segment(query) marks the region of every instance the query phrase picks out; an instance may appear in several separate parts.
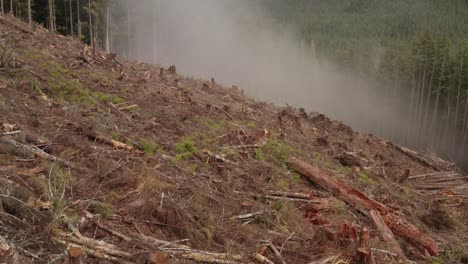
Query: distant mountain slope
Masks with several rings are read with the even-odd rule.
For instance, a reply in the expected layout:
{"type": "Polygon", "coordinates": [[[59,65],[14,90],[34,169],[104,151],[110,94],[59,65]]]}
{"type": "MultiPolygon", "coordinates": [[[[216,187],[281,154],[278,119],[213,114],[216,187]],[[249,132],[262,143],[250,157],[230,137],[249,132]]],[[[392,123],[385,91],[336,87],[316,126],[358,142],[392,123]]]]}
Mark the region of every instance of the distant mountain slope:
{"type": "Polygon", "coordinates": [[[294,1],[272,0],[262,0],[262,4],[266,6],[274,18],[281,23],[292,25],[296,28],[299,36],[307,40],[315,40],[318,49],[325,52],[331,52],[335,49],[355,45],[360,45],[367,42],[385,44],[386,40],[397,38],[411,38],[420,32],[428,30],[437,33],[445,34],[451,38],[466,38],[468,34],[468,2],[464,0],[441,1],[437,0],[396,0],[392,1],[382,0],[329,0],[325,1],[317,0],[298,0],[294,1]]]}

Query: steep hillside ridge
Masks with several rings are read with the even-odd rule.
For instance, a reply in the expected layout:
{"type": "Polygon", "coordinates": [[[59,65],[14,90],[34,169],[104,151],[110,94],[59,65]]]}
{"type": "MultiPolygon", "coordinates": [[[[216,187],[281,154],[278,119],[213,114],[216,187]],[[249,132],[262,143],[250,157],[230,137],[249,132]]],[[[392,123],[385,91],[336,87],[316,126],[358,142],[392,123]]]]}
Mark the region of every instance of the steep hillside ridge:
{"type": "Polygon", "coordinates": [[[175,67],[163,68],[151,65],[121,61],[115,56],[87,46],[75,39],[53,34],[39,27],[30,33],[26,25],[11,17],[0,20],[1,51],[0,97],[0,260],[13,263],[59,263],[66,262],[103,263],[107,261],[118,263],[251,263],[266,258],[276,263],[304,263],[327,258],[329,263],[358,263],[372,255],[377,263],[396,261],[407,258],[417,262],[444,261],[451,263],[466,261],[467,229],[467,181],[451,164],[430,155],[413,152],[372,135],[357,133],[343,123],[330,120],[321,114],[309,113],[289,106],[281,107],[251,99],[237,87],[225,88],[214,81],[203,81],[178,75],[175,67]],[[331,190],[305,173],[303,178],[290,163],[299,158],[332,182],[337,182],[385,207],[385,215],[402,219],[437,243],[437,252],[418,250],[411,241],[398,240],[399,245],[390,247],[370,220],[368,208],[353,204],[338,190],[331,190]],[[391,249],[401,247],[402,254],[391,249]]]}

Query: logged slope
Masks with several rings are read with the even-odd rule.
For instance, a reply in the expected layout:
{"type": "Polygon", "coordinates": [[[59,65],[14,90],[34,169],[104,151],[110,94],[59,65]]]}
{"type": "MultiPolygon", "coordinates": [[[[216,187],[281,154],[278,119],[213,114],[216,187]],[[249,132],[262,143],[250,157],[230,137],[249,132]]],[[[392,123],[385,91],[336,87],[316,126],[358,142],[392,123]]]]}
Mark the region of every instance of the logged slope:
{"type": "MultiPolygon", "coordinates": [[[[305,263],[332,256],[331,261],[364,260],[372,253],[378,264],[398,257],[388,245],[387,236],[382,239],[369,217],[368,207],[360,207],[351,195],[359,194],[359,200],[368,200],[386,209],[380,212],[392,231],[405,239],[403,227],[410,225],[426,239],[437,244],[438,252],[431,247],[430,252],[451,263],[466,261],[467,227],[466,203],[468,199],[466,178],[460,175],[444,161],[399,147],[375,136],[357,133],[340,122],[331,121],[322,115],[256,101],[243,94],[239,87],[225,88],[213,81],[205,82],[177,75],[175,68],[163,69],[155,66],[117,61],[113,55],[95,51],[74,39],[48,33],[40,27],[32,34],[18,28],[24,25],[10,17],[8,22],[0,21],[4,68],[0,73],[0,260],[9,262],[17,252],[18,263],[80,261],[97,264],[104,259],[118,263],[250,263],[265,257],[276,263],[305,263]],[[298,157],[346,188],[347,197],[319,182],[310,182],[287,167],[288,158],[298,157]],[[372,239],[366,241],[367,229],[372,239]],[[387,219],[403,219],[393,223],[387,219]]],[[[431,260],[412,245],[413,238],[399,241],[405,257],[420,262],[431,260]]]]}

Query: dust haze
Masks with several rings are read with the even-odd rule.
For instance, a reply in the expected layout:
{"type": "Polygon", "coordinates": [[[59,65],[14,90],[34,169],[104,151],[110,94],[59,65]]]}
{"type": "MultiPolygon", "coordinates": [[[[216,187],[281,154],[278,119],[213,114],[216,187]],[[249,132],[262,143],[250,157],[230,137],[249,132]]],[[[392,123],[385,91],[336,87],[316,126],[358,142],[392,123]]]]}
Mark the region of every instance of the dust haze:
{"type": "Polygon", "coordinates": [[[226,86],[237,85],[253,97],[283,105],[288,104],[311,111],[323,113],[334,119],[341,120],[358,130],[377,134],[404,143],[411,143],[417,140],[419,133],[412,133],[412,129],[399,129],[398,127],[410,127],[411,119],[402,118],[401,106],[407,104],[391,94],[391,90],[365,78],[341,70],[339,66],[317,57],[312,44],[299,41],[294,37],[293,30],[280,26],[269,18],[259,5],[260,1],[244,0],[143,0],[135,1],[119,0],[117,7],[122,14],[119,20],[123,26],[127,27],[127,35],[111,36],[111,48],[127,58],[166,66],[176,64],[178,72],[184,75],[204,79],[215,78],[217,82],[226,86]]]}

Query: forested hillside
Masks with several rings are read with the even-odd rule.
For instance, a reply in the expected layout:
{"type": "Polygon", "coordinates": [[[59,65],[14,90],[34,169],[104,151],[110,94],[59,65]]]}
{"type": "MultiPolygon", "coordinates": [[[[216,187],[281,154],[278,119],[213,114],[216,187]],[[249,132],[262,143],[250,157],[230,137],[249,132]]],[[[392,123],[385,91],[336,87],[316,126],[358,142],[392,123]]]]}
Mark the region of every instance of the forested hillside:
{"type": "Polygon", "coordinates": [[[290,26],[295,30],[298,41],[303,41],[319,56],[330,58],[347,69],[352,69],[355,73],[379,80],[386,91],[383,92],[388,101],[405,102],[406,107],[401,112],[401,120],[407,120],[413,127],[388,128],[380,129],[379,133],[419,148],[442,152],[451,159],[462,161],[466,156],[467,143],[468,83],[468,2],[463,0],[442,1],[432,0],[398,1],[370,0],[329,1],[309,0],[286,1],[276,0],[264,0],[263,3],[279,24],[290,26]]]}

